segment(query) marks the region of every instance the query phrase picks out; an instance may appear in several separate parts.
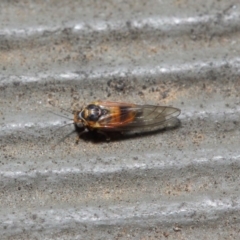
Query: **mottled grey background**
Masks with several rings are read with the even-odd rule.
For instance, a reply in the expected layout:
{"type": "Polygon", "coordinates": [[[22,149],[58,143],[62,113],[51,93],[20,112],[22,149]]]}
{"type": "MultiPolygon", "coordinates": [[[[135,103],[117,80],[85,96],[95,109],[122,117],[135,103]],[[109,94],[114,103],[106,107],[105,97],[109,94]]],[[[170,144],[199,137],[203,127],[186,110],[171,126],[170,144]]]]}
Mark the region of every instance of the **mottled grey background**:
{"type": "Polygon", "coordinates": [[[240,0],[201,0],[95,1],[91,0],[79,1],[67,0],[31,1],[1,0],[0,5],[0,226],[1,239],[166,239],[170,240],[183,239],[239,239],[240,223],[240,199],[239,190],[240,160],[239,141],[240,109],[239,105],[240,79],[240,0]],[[107,143],[89,135],[76,146],[74,133],[62,142],[61,140],[74,129],[72,125],[57,129],[70,121],[51,113],[63,114],[72,119],[72,115],[61,111],[60,107],[70,111],[98,99],[103,100],[175,106],[182,110],[180,117],[182,124],[180,128],[132,138],[119,138],[107,143]]]}

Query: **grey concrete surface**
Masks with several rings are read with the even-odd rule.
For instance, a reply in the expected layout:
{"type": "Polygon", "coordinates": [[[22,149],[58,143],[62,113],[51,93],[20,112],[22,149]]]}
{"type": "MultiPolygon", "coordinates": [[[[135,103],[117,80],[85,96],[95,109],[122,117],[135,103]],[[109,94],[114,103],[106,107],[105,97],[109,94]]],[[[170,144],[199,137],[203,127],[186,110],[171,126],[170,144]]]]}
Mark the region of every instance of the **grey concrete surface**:
{"type": "Polygon", "coordinates": [[[194,239],[240,239],[240,209],[239,180],[240,170],[239,132],[240,120],[239,96],[240,88],[240,4],[238,0],[206,1],[169,0],[131,1],[56,1],[0,1],[0,202],[0,227],[1,239],[194,239]],[[108,143],[90,134],[75,145],[76,133],[62,139],[74,129],[73,125],[62,126],[72,121],[54,114],[60,114],[72,119],[72,113],[62,112],[61,108],[71,111],[98,99],[102,100],[173,106],[181,109],[181,127],[156,133],[129,137],[119,136],[108,143]]]}

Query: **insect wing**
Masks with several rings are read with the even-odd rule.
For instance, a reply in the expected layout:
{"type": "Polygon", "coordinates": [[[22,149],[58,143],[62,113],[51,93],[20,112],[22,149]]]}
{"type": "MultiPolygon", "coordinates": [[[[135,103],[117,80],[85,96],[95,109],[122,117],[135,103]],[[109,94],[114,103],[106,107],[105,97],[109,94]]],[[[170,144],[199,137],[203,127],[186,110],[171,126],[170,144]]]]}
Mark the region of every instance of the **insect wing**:
{"type": "Polygon", "coordinates": [[[112,130],[110,129],[116,130],[116,128],[125,126],[130,123],[135,119],[136,115],[137,112],[132,110],[137,106],[134,104],[125,103],[113,102],[98,102],[97,104],[108,113],[104,115],[98,120],[98,126],[107,130],[112,130]]]}
{"type": "Polygon", "coordinates": [[[177,121],[176,117],[180,114],[180,109],[175,108],[171,107],[158,106],[148,105],[137,105],[125,103],[105,102],[99,102],[100,105],[108,110],[108,114],[102,117],[99,121],[99,126],[104,130],[128,131],[142,129],[140,130],[146,131],[165,128],[167,126],[171,123],[170,126],[176,125],[177,121]]]}
{"type": "Polygon", "coordinates": [[[175,127],[179,122],[180,121],[176,118],[180,113],[180,109],[175,108],[171,107],[159,106],[146,105],[142,106],[140,104],[138,112],[133,122],[128,125],[132,130],[139,128],[143,131],[159,130],[164,128],[167,127],[175,127]]]}

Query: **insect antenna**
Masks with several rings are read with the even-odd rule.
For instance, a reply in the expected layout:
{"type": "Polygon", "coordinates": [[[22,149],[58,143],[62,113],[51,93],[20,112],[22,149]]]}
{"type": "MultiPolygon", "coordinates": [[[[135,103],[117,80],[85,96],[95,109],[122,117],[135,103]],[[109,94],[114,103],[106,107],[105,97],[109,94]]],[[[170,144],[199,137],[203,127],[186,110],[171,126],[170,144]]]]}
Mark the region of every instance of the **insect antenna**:
{"type": "Polygon", "coordinates": [[[59,107],[61,110],[66,112],[72,114],[72,111],[67,110],[63,108],[59,107]]]}
{"type": "MultiPolygon", "coordinates": [[[[60,129],[61,129],[69,125],[74,124],[75,124],[72,118],[67,117],[63,115],[55,113],[56,112],[48,111],[55,115],[66,119],[71,120],[71,122],[59,127],[53,131],[52,130],[52,134],[59,130],[60,129]]],[[[62,142],[71,135],[76,132],[76,125],[74,130],[73,130],[65,136],[58,141],[54,146],[51,147],[53,148],[57,147],[55,146],[62,142]]],[[[73,113],[62,108],[59,108],[62,110],[68,113],[72,113],[71,114],[73,113]]]]}
{"type": "Polygon", "coordinates": [[[52,132],[53,133],[54,133],[60,129],[64,127],[69,125],[74,124],[73,120],[70,118],[60,114],[54,113],[56,112],[48,111],[57,116],[59,116],[66,119],[73,121],[71,122],[66,124],[57,128],[57,129],[52,132]]]}
{"type": "MultiPolygon", "coordinates": [[[[57,142],[56,144],[52,145],[52,147],[50,148],[54,149],[56,149],[54,148],[58,145],[71,135],[75,132],[75,129],[69,133],[58,141],[57,142]]],[[[67,126],[65,125],[63,126],[61,127],[63,127],[67,126]]],[[[58,127],[57,131],[59,129],[58,127]]],[[[69,125],[68,123],[67,125],[69,125]]]]}
{"type": "Polygon", "coordinates": [[[72,123],[68,123],[64,125],[59,127],[52,132],[53,133],[54,133],[60,129],[61,129],[69,125],[74,124],[74,122],[70,122],[72,123]]]}
{"type": "MultiPolygon", "coordinates": [[[[60,107],[57,107],[63,111],[67,112],[68,113],[72,114],[72,111],[70,111],[60,107]]],[[[50,105],[54,107],[54,105],[50,103],[50,105]]]]}
{"type": "Polygon", "coordinates": [[[57,144],[59,144],[69,137],[71,135],[76,132],[75,129],[69,133],[58,141],[57,144]]]}
{"type": "Polygon", "coordinates": [[[66,119],[71,120],[72,120],[72,119],[63,115],[55,113],[51,111],[48,111],[57,116],[59,116],[66,119]]]}

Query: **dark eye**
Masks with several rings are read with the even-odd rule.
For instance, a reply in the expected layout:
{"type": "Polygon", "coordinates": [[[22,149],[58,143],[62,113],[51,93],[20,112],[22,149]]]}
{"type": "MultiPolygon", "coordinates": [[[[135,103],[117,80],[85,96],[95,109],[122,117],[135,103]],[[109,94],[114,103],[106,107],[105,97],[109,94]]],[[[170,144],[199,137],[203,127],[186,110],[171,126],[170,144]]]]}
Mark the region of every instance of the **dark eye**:
{"type": "Polygon", "coordinates": [[[97,110],[98,108],[96,105],[92,104],[91,104],[87,106],[87,109],[90,110],[97,110]]]}
{"type": "Polygon", "coordinates": [[[99,117],[99,116],[95,114],[92,114],[88,116],[88,120],[91,121],[97,121],[99,117]]]}
{"type": "Polygon", "coordinates": [[[100,108],[97,106],[92,104],[87,107],[89,115],[88,114],[87,120],[92,121],[97,121],[99,119],[101,112],[100,108]]]}

